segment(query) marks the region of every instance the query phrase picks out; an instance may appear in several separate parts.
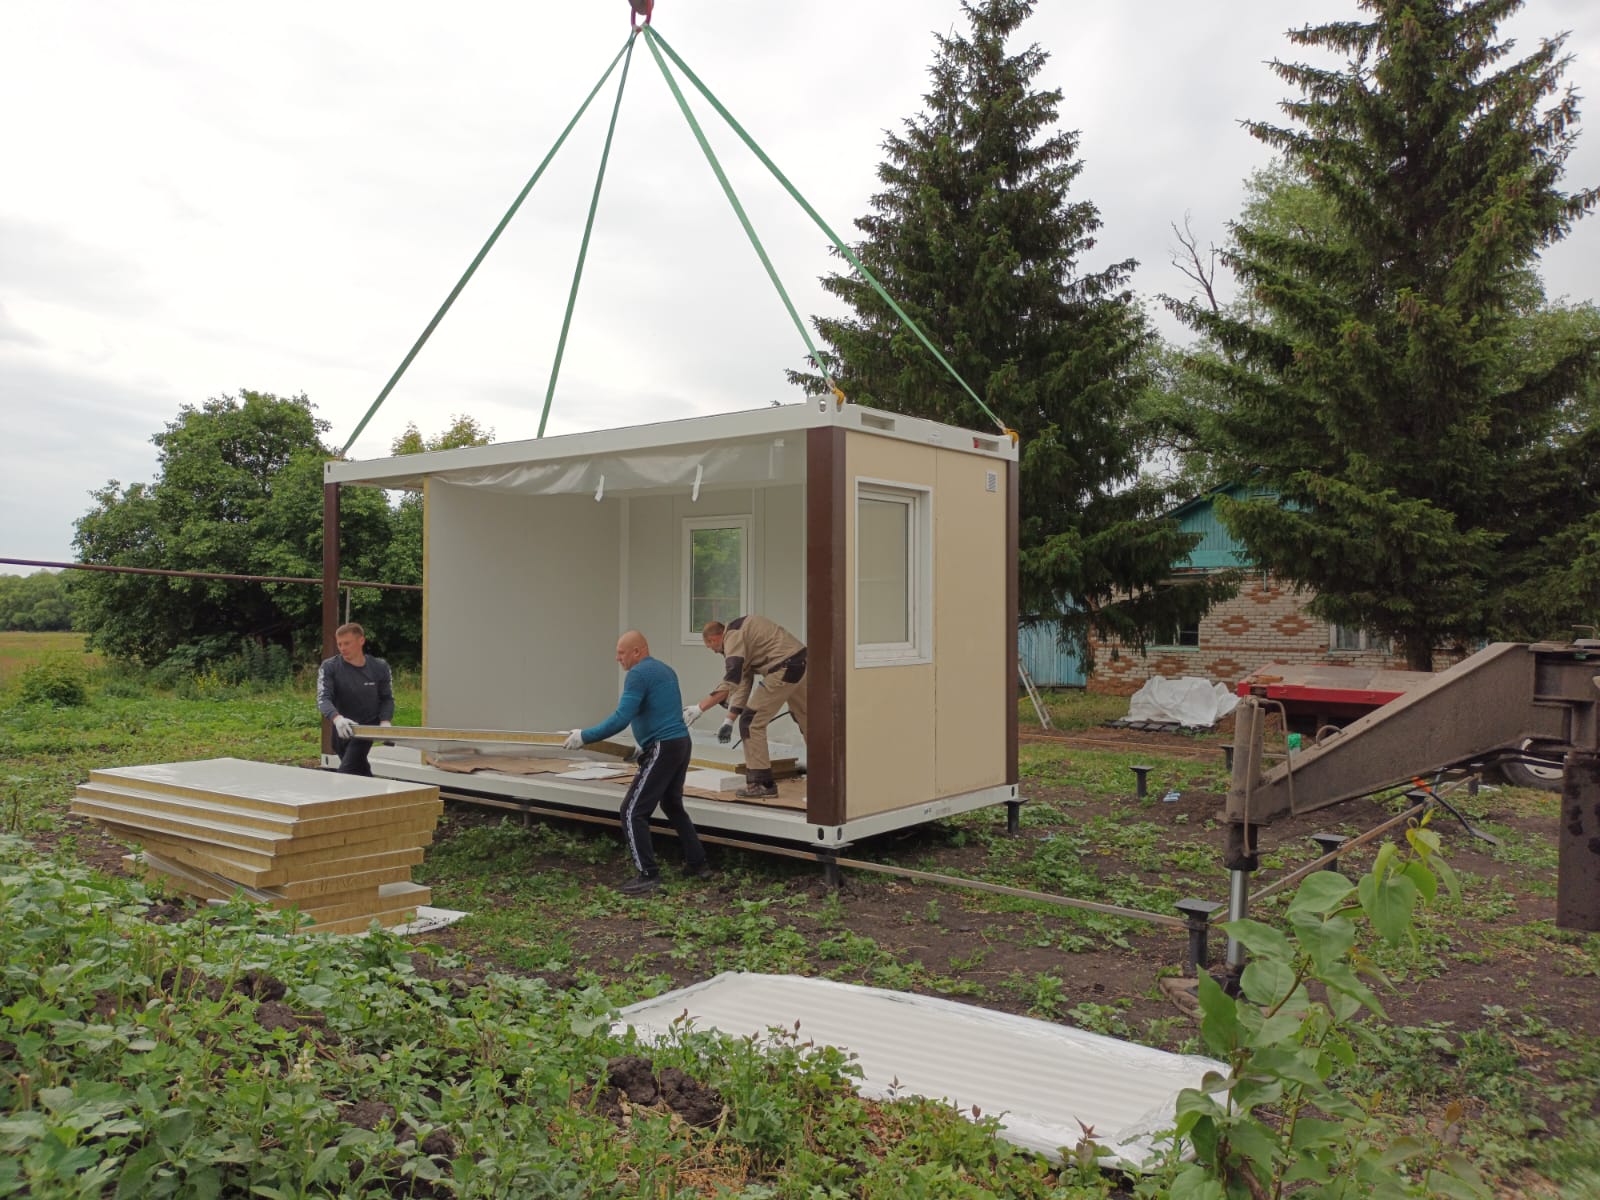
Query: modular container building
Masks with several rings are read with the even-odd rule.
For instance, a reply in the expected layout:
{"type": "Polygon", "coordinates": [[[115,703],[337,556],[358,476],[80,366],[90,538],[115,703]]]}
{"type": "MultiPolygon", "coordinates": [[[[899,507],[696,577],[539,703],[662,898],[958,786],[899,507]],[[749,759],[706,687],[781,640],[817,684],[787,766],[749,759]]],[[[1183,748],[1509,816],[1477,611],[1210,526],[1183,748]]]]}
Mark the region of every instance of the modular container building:
{"type": "MultiPolygon", "coordinates": [[[[809,708],[803,797],[783,806],[692,798],[688,806],[697,825],[829,846],[979,807],[1017,801],[1017,448],[1011,439],[826,399],[723,415],[326,466],[327,543],[336,547],[339,489],[350,486],[421,490],[425,496],[423,726],[454,731],[454,742],[491,744],[503,731],[550,731],[594,723],[615,708],[621,675],[607,664],[620,631],[636,627],[680,678],[686,702],[708,692],[723,666],[701,643],[703,621],[759,611],[807,643],[809,708]]],[[[481,772],[466,778],[439,770],[396,729],[396,746],[373,749],[375,773],[564,808],[616,811],[620,790],[595,783],[481,772]]],[[[326,561],[325,640],[337,621],[337,556],[326,561]]],[[[696,759],[728,761],[710,733],[696,729],[696,759]]],[[[773,740],[799,740],[775,724],[773,740]]]]}

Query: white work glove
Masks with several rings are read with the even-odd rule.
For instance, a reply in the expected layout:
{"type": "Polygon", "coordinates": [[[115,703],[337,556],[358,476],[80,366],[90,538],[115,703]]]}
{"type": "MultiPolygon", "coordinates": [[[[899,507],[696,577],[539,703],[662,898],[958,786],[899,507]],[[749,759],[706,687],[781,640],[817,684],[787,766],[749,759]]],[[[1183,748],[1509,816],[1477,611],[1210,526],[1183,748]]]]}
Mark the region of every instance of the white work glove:
{"type": "Polygon", "coordinates": [[[720,726],[717,733],[717,741],[721,744],[726,745],[731,742],[735,721],[730,715],[720,726]]]}
{"type": "Polygon", "coordinates": [[[379,722],[380,726],[385,727],[392,727],[392,721],[388,720],[383,720],[379,722]]]}
{"type": "Polygon", "coordinates": [[[581,749],[584,743],[581,729],[574,729],[569,731],[563,743],[563,748],[570,751],[581,749]]]}
{"type": "Polygon", "coordinates": [[[351,739],[356,723],[348,717],[341,715],[337,715],[332,719],[333,728],[340,739],[345,740],[351,739]]]}
{"type": "Polygon", "coordinates": [[[698,705],[692,704],[684,708],[682,716],[686,725],[692,725],[702,715],[703,711],[698,705]]]}

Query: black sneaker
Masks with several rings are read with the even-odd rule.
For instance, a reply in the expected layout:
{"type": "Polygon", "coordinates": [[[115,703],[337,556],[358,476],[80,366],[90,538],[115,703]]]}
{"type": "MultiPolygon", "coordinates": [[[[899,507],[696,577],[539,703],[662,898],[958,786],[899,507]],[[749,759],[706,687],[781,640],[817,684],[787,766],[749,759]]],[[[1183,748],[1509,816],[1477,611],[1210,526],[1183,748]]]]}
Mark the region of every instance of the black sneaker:
{"type": "Polygon", "coordinates": [[[699,864],[685,864],[683,869],[684,877],[703,881],[713,879],[717,872],[707,863],[703,862],[699,864]]]}
{"type": "Polygon", "coordinates": [[[624,897],[644,897],[652,895],[660,890],[661,884],[660,876],[650,876],[639,874],[619,885],[617,889],[624,897]]]}

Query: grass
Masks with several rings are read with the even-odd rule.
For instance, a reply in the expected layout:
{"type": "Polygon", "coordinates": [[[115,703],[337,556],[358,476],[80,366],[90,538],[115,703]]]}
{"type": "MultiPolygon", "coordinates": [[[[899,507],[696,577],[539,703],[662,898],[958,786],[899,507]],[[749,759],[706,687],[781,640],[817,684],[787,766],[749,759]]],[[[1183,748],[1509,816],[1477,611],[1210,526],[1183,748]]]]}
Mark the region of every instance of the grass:
{"type": "MultiPolygon", "coordinates": [[[[460,1185],[459,1194],[507,1194],[508,1178],[571,1178],[525,1194],[714,1194],[650,1175],[665,1161],[704,1166],[730,1195],[1108,1195],[1111,1185],[1050,1176],[1033,1159],[985,1150],[929,1106],[865,1107],[848,1096],[848,1068],[791,1049],[792,1078],[774,1079],[740,1048],[689,1038],[666,1059],[714,1082],[730,1104],[730,1124],[717,1140],[640,1114],[627,1137],[581,1105],[606,1058],[624,1048],[600,1029],[605,1011],[722,970],[791,972],[966,999],[1192,1052],[1195,1027],[1145,992],[1181,957],[1181,940],[1132,921],[1015,898],[919,888],[878,876],[852,876],[844,893],[821,890],[809,866],[728,850],[715,886],[671,878],[658,898],[626,904],[603,884],[625,869],[615,837],[583,826],[474,817],[451,828],[415,875],[436,888],[436,901],[473,912],[451,941],[502,973],[462,998],[418,986],[393,938],[299,957],[269,938],[188,928],[162,944],[154,929],[105,923],[147,893],[79,870],[80,849],[63,816],[74,787],[95,767],[229,755],[287,764],[315,762],[321,734],[308,675],[279,690],[158,691],[134,674],[91,664],[89,704],[74,709],[22,704],[0,689],[0,791],[7,828],[54,850],[54,861],[0,882],[26,894],[71,929],[72,955],[94,951],[70,986],[36,967],[52,935],[32,917],[10,922],[0,1039],[18,1046],[18,990],[49,979],[57,1007],[93,979],[138,997],[140,1014],[166,1013],[153,962],[205,962],[207,972],[236,976],[264,955],[300,1010],[321,1010],[353,1048],[318,1050],[303,1089],[286,1080],[300,1047],[264,1047],[209,1009],[184,1019],[221,1021],[258,1058],[229,1078],[214,1111],[174,1079],[211,1078],[221,1064],[172,1047],[157,1071],[141,1059],[129,1077],[100,1075],[129,1056],[124,1045],[44,1063],[33,1087],[68,1076],[179,1097],[175,1107],[222,1112],[252,1145],[266,1129],[248,1104],[288,1106],[266,1156],[284,1170],[318,1172],[315,1157],[282,1159],[286,1130],[344,1166],[416,1162],[389,1131],[372,1144],[339,1125],[338,1104],[391,1088],[395,1107],[451,1129],[502,1177],[460,1185]],[[547,1121],[540,1129],[504,1120],[506,1083],[528,1088],[547,1121]],[[1093,991],[1084,981],[1149,960],[1144,982],[1131,992],[1093,991]],[[286,1065],[262,1084],[262,1054],[286,1065]],[[592,1171],[575,1147],[604,1147],[592,1171]],[[960,1187],[937,1173],[961,1162],[960,1187]],[[550,988],[533,976],[570,979],[571,988],[550,988]]],[[[1460,1096],[1483,1101],[1462,1146],[1492,1172],[1542,1172],[1557,1183],[1600,1179],[1600,1030],[1583,1013],[1559,1015],[1517,986],[1517,964],[1540,962],[1581,986],[1600,980],[1600,937],[1563,932],[1524,911],[1550,853],[1510,830],[1493,857],[1517,875],[1466,880],[1467,904],[1438,903],[1418,920],[1416,953],[1378,952],[1377,963],[1415,990],[1453,972],[1504,973],[1504,1012],[1375,1029],[1357,1086],[1370,1086],[1397,1127],[1460,1096]]],[[[1006,838],[995,812],[971,813],[886,840],[863,856],[1166,913],[1181,895],[1225,896],[1227,884],[1206,802],[1227,786],[1218,761],[1025,744],[1022,837],[1006,838]],[[1130,764],[1152,765],[1150,796],[1134,798],[1130,764]],[[1194,823],[1182,833],[1162,819],[1191,811],[1194,823]],[[1158,799],[1169,788],[1183,793],[1177,811],[1158,799]]],[[[62,650],[62,635],[12,635],[0,648],[12,676],[34,655],[62,650]]],[[[0,1145],[16,1144],[19,1098],[0,1061],[0,1145]]],[[[1494,812],[1543,820],[1550,800],[1509,791],[1493,796],[1494,812]]],[[[418,719],[417,680],[397,677],[400,723],[418,719]]],[[[1072,693],[1059,697],[1086,729],[1105,700],[1072,693]]],[[[125,1120],[155,1121],[158,1115],[122,1099],[125,1120]]],[[[202,1170],[159,1140],[129,1146],[122,1165],[153,1144],[202,1170]]],[[[142,1041],[155,1015],[139,1015],[124,1036],[142,1041]]],[[[30,1171],[54,1170],[30,1149],[15,1158],[30,1171]]],[[[1281,847],[1263,856],[1269,871],[1291,865],[1281,847]]],[[[34,1196],[78,1194],[44,1185],[32,1174],[34,1196]]],[[[1284,895],[1255,915],[1281,921],[1284,895]]],[[[77,1009],[55,1021],[91,1025],[77,1009]]]]}
{"type": "MultiPolygon", "coordinates": [[[[0,688],[5,688],[26,667],[48,655],[61,654],[83,654],[85,638],[83,634],[67,632],[42,633],[6,631],[0,633],[0,688]]],[[[101,663],[97,656],[85,655],[87,665],[97,666],[101,663]]]]}

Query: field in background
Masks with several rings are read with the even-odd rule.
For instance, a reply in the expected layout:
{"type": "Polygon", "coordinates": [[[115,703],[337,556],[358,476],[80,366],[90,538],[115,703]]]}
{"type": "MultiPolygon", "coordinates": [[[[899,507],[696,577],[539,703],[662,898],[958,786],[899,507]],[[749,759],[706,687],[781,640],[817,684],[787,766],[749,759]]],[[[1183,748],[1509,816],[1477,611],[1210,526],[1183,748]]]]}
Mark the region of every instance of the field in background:
{"type": "MultiPolygon", "coordinates": [[[[86,635],[69,632],[52,632],[48,633],[0,631],[0,689],[4,687],[29,664],[51,654],[82,654],[86,635]]],[[[100,663],[98,656],[85,655],[85,663],[97,667],[100,663]]]]}

